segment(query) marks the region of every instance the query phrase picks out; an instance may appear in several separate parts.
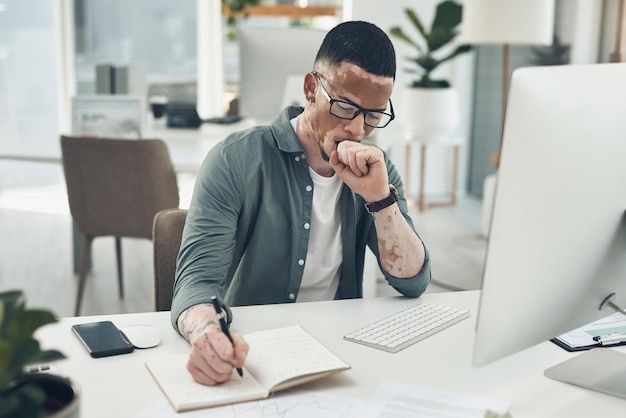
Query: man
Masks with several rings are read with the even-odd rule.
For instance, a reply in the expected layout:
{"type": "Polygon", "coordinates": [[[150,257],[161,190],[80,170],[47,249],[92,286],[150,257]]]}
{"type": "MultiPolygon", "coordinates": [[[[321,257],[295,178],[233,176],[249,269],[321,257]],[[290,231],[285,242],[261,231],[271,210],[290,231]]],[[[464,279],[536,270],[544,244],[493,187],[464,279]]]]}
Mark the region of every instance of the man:
{"type": "Polygon", "coordinates": [[[233,134],[209,152],[199,173],[188,215],[179,256],[172,308],[172,324],[192,344],[187,368],[197,382],[211,386],[230,378],[233,367],[243,367],[249,346],[240,335],[233,333],[231,342],[220,329],[216,313],[209,300],[216,295],[225,306],[280,303],[362,297],[362,282],[366,245],[374,252],[388,283],[405,296],[419,297],[431,281],[428,255],[408,216],[400,176],[383,151],[364,140],[375,129],[383,128],[395,117],[390,99],[395,79],[396,61],[394,49],[387,35],[377,27],[367,22],[345,22],[332,29],[325,37],[314,63],[314,70],[304,77],[303,90],[307,102],[304,108],[287,107],[272,124],[233,134]]]}

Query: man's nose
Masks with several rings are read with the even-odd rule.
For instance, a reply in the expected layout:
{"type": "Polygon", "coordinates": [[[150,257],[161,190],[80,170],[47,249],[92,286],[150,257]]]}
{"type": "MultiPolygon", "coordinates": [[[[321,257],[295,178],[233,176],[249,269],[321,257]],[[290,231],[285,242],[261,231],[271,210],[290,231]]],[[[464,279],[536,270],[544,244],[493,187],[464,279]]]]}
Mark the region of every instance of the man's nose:
{"type": "Polygon", "coordinates": [[[348,122],[345,127],[345,130],[349,132],[354,139],[360,141],[364,140],[366,135],[365,115],[364,113],[360,113],[353,119],[348,122]]]}

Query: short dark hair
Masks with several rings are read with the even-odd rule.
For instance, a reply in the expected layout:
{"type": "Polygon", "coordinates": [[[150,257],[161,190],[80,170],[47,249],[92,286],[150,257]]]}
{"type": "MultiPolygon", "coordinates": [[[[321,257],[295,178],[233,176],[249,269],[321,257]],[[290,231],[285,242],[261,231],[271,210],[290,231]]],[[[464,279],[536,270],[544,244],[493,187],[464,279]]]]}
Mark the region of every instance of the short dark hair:
{"type": "Polygon", "coordinates": [[[374,24],[363,21],[348,21],[339,24],[328,32],[325,37],[315,59],[315,64],[324,62],[337,67],[344,62],[351,63],[374,75],[395,78],[396,68],[396,57],[393,45],[387,34],[374,24]]]}

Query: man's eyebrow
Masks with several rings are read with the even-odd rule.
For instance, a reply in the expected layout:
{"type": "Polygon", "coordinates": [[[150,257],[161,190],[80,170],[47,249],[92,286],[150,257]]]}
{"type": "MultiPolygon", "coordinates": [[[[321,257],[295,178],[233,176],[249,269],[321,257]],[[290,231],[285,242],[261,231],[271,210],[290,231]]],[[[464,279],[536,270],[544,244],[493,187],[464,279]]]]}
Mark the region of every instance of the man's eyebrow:
{"type": "Polygon", "coordinates": [[[383,112],[388,108],[386,106],[385,108],[371,109],[365,108],[357,104],[343,95],[339,95],[340,101],[342,101],[352,105],[366,111],[383,112]]]}

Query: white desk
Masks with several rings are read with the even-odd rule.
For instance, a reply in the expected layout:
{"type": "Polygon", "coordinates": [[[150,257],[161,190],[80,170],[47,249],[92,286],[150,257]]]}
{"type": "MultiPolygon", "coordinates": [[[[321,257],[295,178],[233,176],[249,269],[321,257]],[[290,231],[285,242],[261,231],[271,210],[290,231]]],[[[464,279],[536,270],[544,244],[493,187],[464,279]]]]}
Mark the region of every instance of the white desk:
{"type": "MultiPolygon", "coordinates": [[[[190,172],[195,174],[198,170],[208,151],[219,142],[233,132],[245,129],[256,125],[256,121],[252,119],[245,119],[233,124],[214,124],[204,123],[197,129],[182,129],[166,128],[164,124],[147,123],[147,127],[142,134],[142,138],[151,139],[161,139],[167,144],[174,169],[178,172],[190,172]]],[[[51,151],[34,153],[14,152],[0,152],[0,160],[7,160],[40,163],[51,163],[60,164],[62,160],[60,144],[51,151]]]]}
{"type": "Polygon", "coordinates": [[[214,124],[204,123],[197,129],[167,128],[163,125],[148,123],[147,128],[142,135],[145,138],[152,138],[161,139],[167,144],[171,159],[175,169],[178,172],[187,172],[196,173],[209,150],[233,132],[239,131],[257,125],[256,121],[252,119],[244,119],[236,123],[230,124],[214,124]]]}
{"type": "MultiPolygon", "coordinates": [[[[352,366],[351,370],[303,386],[312,391],[321,391],[364,399],[385,379],[402,383],[429,386],[507,400],[513,403],[513,418],[536,417],[590,417],[600,412],[606,416],[622,416],[626,406],[626,401],[554,381],[543,376],[544,369],[573,356],[550,342],[544,343],[486,367],[474,368],[471,363],[478,296],[478,291],[427,294],[418,299],[397,297],[234,308],[234,330],[241,333],[299,323],[332,351],[352,366]],[[471,317],[396,354],[384,352],[342,340],[343,334],[421,301],[471,309],[471,317]]],[[[131,417],[164,397],[143,364],[150,357],[188,352],[187,343],[172,330],[168,312],[66,318],[37,332],[44,347],[61,349],[68,358],[55,364],[59,373],[72,377],[82,389],[81,416],[92,418],[117,416],[131,417]],[[147,322],[161,329],[162,342],[158,347],[115,357],[92,359],[70,330],[70,324],[109,319],[119,326],[147,322]]]]}

